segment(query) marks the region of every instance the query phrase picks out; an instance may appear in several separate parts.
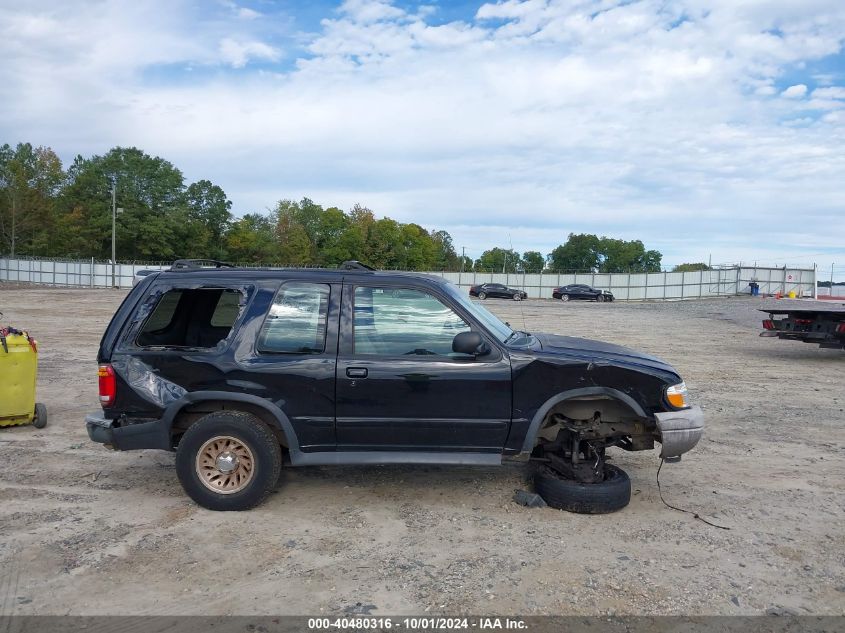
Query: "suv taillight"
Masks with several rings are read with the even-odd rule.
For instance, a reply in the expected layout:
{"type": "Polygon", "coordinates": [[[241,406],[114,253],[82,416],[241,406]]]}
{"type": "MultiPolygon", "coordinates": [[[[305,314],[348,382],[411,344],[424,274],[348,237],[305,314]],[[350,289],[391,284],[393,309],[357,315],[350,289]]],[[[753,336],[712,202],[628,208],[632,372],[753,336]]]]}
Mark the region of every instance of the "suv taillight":
{"type": "Polygon", "coordinates": [[[99,397],[100,401],[103,408],[109,407],[114,403],[116,395],[116,379],[113,367],[109,364],[103,364],[98,367],[99,397]]]}

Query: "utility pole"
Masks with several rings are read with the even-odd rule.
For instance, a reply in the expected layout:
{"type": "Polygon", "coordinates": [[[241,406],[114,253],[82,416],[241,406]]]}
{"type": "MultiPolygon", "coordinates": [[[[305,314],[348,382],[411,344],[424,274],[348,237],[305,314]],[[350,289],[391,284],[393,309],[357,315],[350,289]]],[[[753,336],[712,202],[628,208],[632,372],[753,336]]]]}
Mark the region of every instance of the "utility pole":
{"type": "Polygon", "coordinates": [[[112,183],[112,187],[111,191],[112,195],[112,239],[111,272],[112,281],[111,285],[113,289],[115,285],[116,280],[115,276],[116,258],[116,213],[117,215],[116,206],[116,178],[112,183]]]}
{"type": "Polygon", "coordinates": [[[16,238],[16,206],[17,196],[13,190],[11,198],[11,258],[15,258],[16,238]]]}

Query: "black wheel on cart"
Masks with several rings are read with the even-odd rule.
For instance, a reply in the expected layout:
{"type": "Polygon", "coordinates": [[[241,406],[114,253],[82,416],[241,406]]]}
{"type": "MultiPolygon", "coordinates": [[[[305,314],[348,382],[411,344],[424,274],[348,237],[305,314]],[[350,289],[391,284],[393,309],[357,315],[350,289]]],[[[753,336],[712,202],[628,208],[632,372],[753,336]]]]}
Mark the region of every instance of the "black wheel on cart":
{"type": "Polygon", "coordinates": [[[42,403],[36,403],[35,405],[34,416],[32,422],[33,426],[40,429],[45,427],[47,424],[48,418],[46,406],[42,403]]]}

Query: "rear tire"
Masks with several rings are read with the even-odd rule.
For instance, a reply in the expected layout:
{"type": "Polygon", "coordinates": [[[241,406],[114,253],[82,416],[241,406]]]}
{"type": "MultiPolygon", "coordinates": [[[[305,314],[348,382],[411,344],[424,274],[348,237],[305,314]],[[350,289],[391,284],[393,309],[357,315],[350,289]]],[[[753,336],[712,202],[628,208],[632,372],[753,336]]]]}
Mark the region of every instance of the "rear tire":
{"type": "Polygon", "coordinates": [[[568,294],[565,294],[561,295],[561,301],[562,301],[566,302],[570,300],[570,296],[568,294]]]}
{"type": "Polygon", "coordinates": [[[487,298],[487,294],[483,291],[478,293],[478,298],[482,300],[484,300],[487,298]]]}
{"type": "Polygon", "coordinates": [[[36,428],[40,429],[46,427],[48,420],[48,416],[46,406],[42,403],[36,403],[34,410],[34,416],[32,421],[32,425],[36,428]]]}
{"type": "Polygon", "coordinates": [[[587,484],[564,478],[547,466],[538,470],[534,478],[535,490],[546,502],[551,507],[577,513],[600,514],[615,512],[630,504],[631,484],[628,474],[616,466],[605,464],[605,478],[604,482],[587,484]]]}
{"type": "Polygon", "coordinates": [[[279,442],[267,426],[251,414],[239,411],[218,411],[204,416],[188,428],[179,443],[176,456],[177,475],[186,493],[198,504],[210,510],[237,511],[250,509],[261,503],[276,486],[281,470],[282,454],[279,442]]]}

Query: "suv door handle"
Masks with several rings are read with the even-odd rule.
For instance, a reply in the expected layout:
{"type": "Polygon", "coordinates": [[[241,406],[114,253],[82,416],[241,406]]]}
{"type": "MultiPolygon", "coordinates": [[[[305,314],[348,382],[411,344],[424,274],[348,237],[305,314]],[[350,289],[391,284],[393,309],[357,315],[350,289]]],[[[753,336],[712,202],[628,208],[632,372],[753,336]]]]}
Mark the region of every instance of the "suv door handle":
{"type": "Polygon", "coordinates": [[[357,367],[348,367],[346,370],[347,377],[352,378],[366,378],[368,374],[367,368],[357,367]]]}

